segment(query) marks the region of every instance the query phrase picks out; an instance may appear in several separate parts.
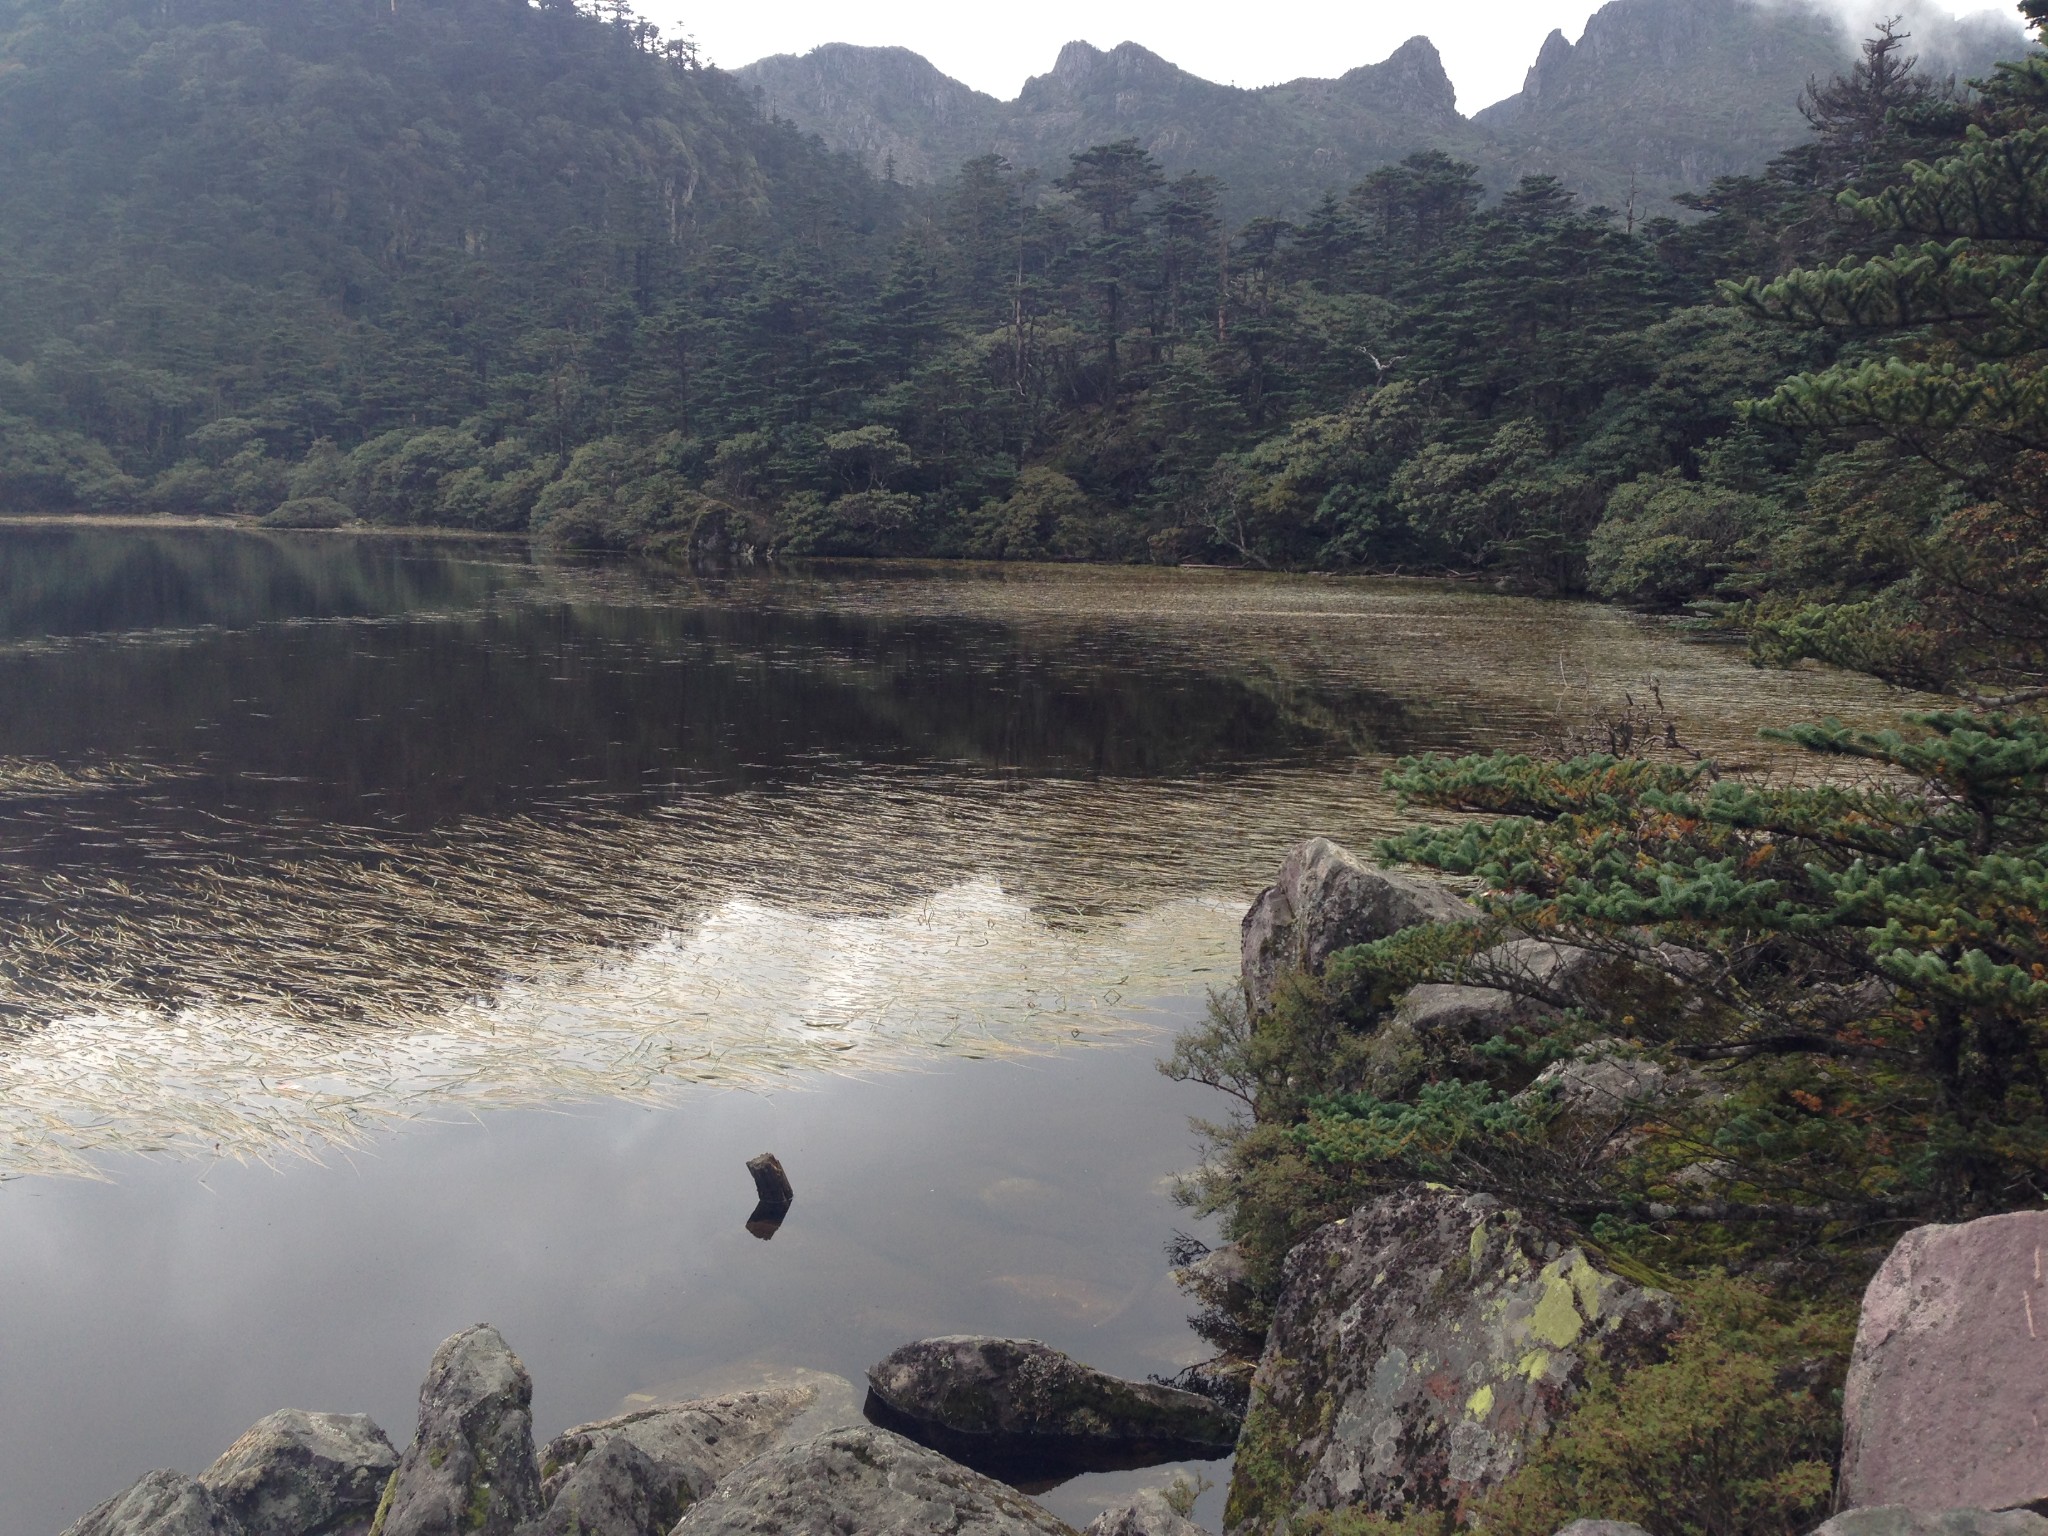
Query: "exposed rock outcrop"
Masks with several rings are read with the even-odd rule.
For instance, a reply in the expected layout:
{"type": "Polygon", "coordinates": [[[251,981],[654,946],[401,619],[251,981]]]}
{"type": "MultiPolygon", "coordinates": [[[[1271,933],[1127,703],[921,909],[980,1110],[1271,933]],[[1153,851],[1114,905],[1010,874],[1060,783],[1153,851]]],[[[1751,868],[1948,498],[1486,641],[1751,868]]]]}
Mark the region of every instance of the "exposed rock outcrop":
{"type": "Polygon", "coordinates": [[[747,1463],[691,1509],[675,1529],[675,1536],[833,1536],[837,1533],[889,1532],[893,1536],[1076,1536],[1070,1528],[1017,1491],[882,1428],[862,1425],[831,1430],[810,1441],[774,1450],[747,1463]]]}
{"type": "Polygon", "coordinates": [[[2016,1212],[1961,1224],[1921,1226],[1902,1236],[1867,1288],[1846,1384],[1839,1498],[1847,1506],[1904,1505],[1916,1510],[2013,1509],[2048,1498],[2048,1212],[2016,1212]]]}
{"type": "Polygon", "coordinates": [[[694,1500],[689,1486],[675,1470],[658,1464],[628,1439],[615,1436],[586,1458],[570,1473],[543,1515],[519,1528],[520,1536],[666,1536],[694,1500]]]}
{"type": "Polygon", "coordinates": [[[1630,1522],[1600,1519],[1578,1519],[1561,1528],[1555,1536],[1650,1536],[1643,1528],[1630,1522]]]}
{"type": "Polygon", "coordinates": [[[980,1469],[1012,1471],[1021,1465],[1043,1468],[1137,1467],[1186,1458],[1214,1458],[1228,1454],[1239,1430],[1237,1418],[1209,1397],[1152,1383],[1127,1381],[1088,1367],[1037,1341],[954,1335],[921,1341],[899,1348],[870,1370],[869,1418],[980,1469]]]}
{"type": "Polygon", "coordinates": [[[1209,1536],[1200,1526],[1174,1509],[1162,1489],[1145,1489],[1124,1502],[1105,1511],[1085,1528],[1084,1536],[1209,1536]]]}
{"type": "Polygon", "coordinates": [[[543,1498],[552,1501],[586,1459],[616,1439],[629,1443],[680,1484],[691,1502],[708,1494],[724,1475],[776,1444],[783,1431],[813,1406],[819,1395],[815,1386],[798,1384],[655,1407],[575,1427],[552,1439],[540,1455],[543,1498]]]}
{"type": "Polygon", "coordinates": [[[2048,1536],[2048,1519],[2027,1510],[1954,1509],[1931,1513],[1919,1512],[1899,1504],[1851,1509],[1838,1514],[1816,1529],[1810,1536],[2048,1536]]]}
{"type": "Polygon", "coordinates": [[[246,1530],[219,1503],[204,1485],[173,1470],[157,1470],[146,1475],[125,1491],[95,1508],[67,1529],[62,1536],[260,1536],[246,1530]]]}
{"type": "Polygon", "coordinates": [[[1422,922],[1476,920],[1477,912],[1461,898],[1435,881],[1370,866],[1330,839],[1318,837],[1299,843],[1285,858],[1275,882],[1258,896],[1241,923],[1241,976],[1248,1006],[1257,1014],[1269,1006],[1279,976],[1296,968],[1318,975],[1333,953],[1349,946],[1375,940],[1422,922]]]}
{"type": "Polygon", "coordinates": [[[367,1529],[396,1464],[399,1456],[382,1430],[366,1416],[319,1413],[288,1409],[266,1415],[242,1435],[197,1480],[254,1536],[345,1536],[367,1529]]]}
{"type": "Polygon", "coordinates": [[[373,1529],[375,1536],[503,1536],[543,1511],[531,1429],[531,1379],[522,1363],[495,1329],[484,1323],[450,1337],[436,1351],[421,1389],[418,1428],[383,1496],[373,1529]]]}
{"type": "Polygon", "coordinates": [[[1369,1203],[1306,1239],[1287,1256],[1280,1299],[1257,1374],[1230,1490],[1227,1523],[1231,1531],[1267,1531],[1286,1511],[1354,1507],[1388,1514],[1402,1507],[1458,1511],[1499,1484],[1568,1408],[1595,1357],[1622,1368],[1658,1356],[1677,1319],[1669,1297],[1599,1269],[1568,1237],[1490,1197],[1416,1185],[1369,1203]]]}

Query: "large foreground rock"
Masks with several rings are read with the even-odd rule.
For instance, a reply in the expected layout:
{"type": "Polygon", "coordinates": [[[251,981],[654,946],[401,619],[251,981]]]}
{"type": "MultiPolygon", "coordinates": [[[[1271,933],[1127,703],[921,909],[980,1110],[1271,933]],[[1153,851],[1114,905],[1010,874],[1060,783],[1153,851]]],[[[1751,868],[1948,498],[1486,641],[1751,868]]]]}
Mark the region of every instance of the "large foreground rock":
{"type": "Polygon", "coordinates": [[[1916,1510],[2011,1509],[2048,1498],[2048,1212],[2019,1212],[1955,1225],[1918,1227],[1902,1237],[1867,1288],[1845,1389],[1840,1503],[1850,1506],[1904,1505],[1916,1510]]]}
{"type": "Polygon", "coordinates": [[[1015,1490],[879,1427],[861,1425],[832,1430],[808,1442],[774,1450],[746,1464],[690,1510],[675,1529],[675,1536],[870,1536],[1075,1536],[1073,1530],[1015,1490]]]}
{"type": "Polygon", "coordinates": [[[265,1416],[241,1436],[198,1480],[253,1536],[342,1536],[367,1529],[399,1456],[381,1429],[365,1415],[341,1415],[286,1409],[265,1416]]]}
{"type": "Polygon", "coordinates": [[[125,1491],[97,1507],[68,1528],[63,1536],[261,1536],[245,1530],[201,1483],[173,1470],[151,1471],[125,1491]]]}
{"type": "Polygon", "coordinates": [[[1162,1489],[1145,1489],[1122,1503],[1106,1510],[1085,1528],[1083,1536],[1209,1536],[1202,1528],[1173,1508],[1162,1489]]]}
{"type": "Polygon", "coordinates": [[[522,1363],[494,1328],[486,1323],[449,1337],[436,1351],[421,1389],[418,1428],[385,1494],[373,1529],[376,1536],[503,1536],[543,1512],[531,1427],[531,1380],[522,1363]]]}
{"type": "Polygon", "coordinates": [[[1528,1450],[1567,1410],[1594,1358],[1622,1367],[1658,1356],[1677,1319],[1670,1298],[1601,1270],[1564,1236],[1491,1198],[1417,1185],[1377,1200],[1310,1236],[1287,1256],[1274,1320],[1257,1373],[1230,1490],[1226,1524],[1233,1531],[1264,1531],[1287,1512],[1356,1507],[1389,1514],[1408,1507],[1459,1512],[1514,1472],[1528,1450]]]}
{"type": "Polygon", "coordinates": [[[1038,1341],[952,1335],[900,1347],[870,1370],[869,1418],[985,1470],[1012,1471],[1026,1462],[1045,1470],[1145,1466],[1186,1458],[1215,1458],[1228,1454],[1236,1439],[1238,1419],[1209,1397],[1156,1384],[1124,1380],[1088,1367],[1038,1341]]]}
{"type": "Polygon", "coordinates": [[[550,1442],[540,1456],[543,1498],[552,1504],[573,1473],[591,1455],[614,1440],[629,1442],[683,1489],[687,1502],[706,1496],[724,1475],[774,1445],[784,1430],[813,1407],[820,1393],[814,1384],[777,1387],[654,1407],[571,1428],[550,1442]]]}
{"type": "Polygon", "coordinates": [[[1266,1010],[1279,976],[1295,968],[1318,974],[1332,954],[1343,948],[1382,938],[1409,926],[1432,921],[1472,921],[1479,915],[1469,904],[1436,882],[1371,866],[1327,838],[1306,839],[1287,854],[1274,884],[1257,897],[1241,924],[1241,975],[1248,1005],[1254,1014],[1266,1010]]]}
{"type": "Polygon", "coordinates": [[[2048,1536],[2048,1519],[2029,1511],[2011,1510],[1954,1509],[1930,1513],[1918,1512],[1901,1505],[1862,1507],[1844,1511],[1817,1528],[1811,1536],[2048,1536]]]}
{"type": "Polygon", "coordinates": [[[541,1517],[520,1527],[520,1536],[666,1536],[693,1501],[689,1486],[671,1469],[662,1467],[625,1437],[614,1437],[582,1461],[568,1477],[541,1517]]]}

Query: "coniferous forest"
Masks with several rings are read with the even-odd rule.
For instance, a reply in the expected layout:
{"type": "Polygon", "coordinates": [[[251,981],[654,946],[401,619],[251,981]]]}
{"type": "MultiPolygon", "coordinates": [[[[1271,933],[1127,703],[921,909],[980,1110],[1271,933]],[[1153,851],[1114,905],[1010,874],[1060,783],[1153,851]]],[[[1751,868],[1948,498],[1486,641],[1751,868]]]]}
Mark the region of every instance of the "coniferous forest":
{"type": "Polygon", "coordinates": [[[1165,175],[1133,141],[1093,147],[1049,180],[985,156],[928,189],[879,180],[766,115],[745,87],[627,11],[450,0],[413,6],[9,1],[1,45],[0,496],[13,509],[110,510],[537,531],[560,544],[718,554],[936,555],[1486,574],[1504,586],[1738,612],[1784,654],[1828,654],[1918,682],[1952,681],[2031,630],[2008,519],[2023,516],[2031,438],[2004,425],[1975,430],[1985,357],[2021,374],[2042,336],[2023,296],[2025,250],[2032,167],[2005,146],[2028,142],[2048,76],[2031,60],[1973,88],[1916,69],[1910,40],[1889,28],[1802,103],[1812,131],[1754,176],[1724,179],[1664,214],[1581,206],[1557,180],[1535,176],[1488,200],[1472,167],[1434,151],[1382,169],[1298,219],[1224,226],[1215,179],[1165,175]],[[1958,177],[2002,200],[2004,223],[1980,229],[1946,189],[1958,177]]]}

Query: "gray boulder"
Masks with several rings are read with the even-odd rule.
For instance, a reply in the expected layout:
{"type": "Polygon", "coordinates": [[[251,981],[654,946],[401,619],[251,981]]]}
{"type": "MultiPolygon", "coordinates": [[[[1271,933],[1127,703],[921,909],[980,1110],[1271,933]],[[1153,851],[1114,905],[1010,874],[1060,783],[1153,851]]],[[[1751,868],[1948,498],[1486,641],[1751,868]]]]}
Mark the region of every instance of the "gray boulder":
{"type": "Polygon", "coordinates": [[[1475,1042],[1500,1036],[1555,1012],[1541,1001],[1496,988],[1450,983],[1421,983],[1409,989],[1396,1003],[1392,1026],[1409,1031],[1417,1040],[1458,1039],[1475,1042]]]}
{"type": "Polygon", "coordinates": [[[2012,1509],[2048,1499],[2048,1268],[2048,1212],[2033,1211],[1917,1228],[1902,1236],[1867,1288],[1846,1382],[1839,1501],[1846,1506],[1904,1505],[1916,1510],[2012,1509]]]}
{"type": "Polygon", "coordinates": [[[1106,1510],[1085,1528],[1083,1536],[1209,1536],[1201,1527],[1177,1511],[1168,1502],[1163,1489],[1147,1489],[1139,1492],[1128,1501],[1106,1510]]]}
{"type": "Polygon", "coordinates": [[[1416,1184],[1374,1201],[1312,1235],[1290,1252],[1237,1455],[1226,1515],[1231,1531],[1270,1531],[1288,1512],[1357,1508],[1387,1515],[1406,1508],[1459,1512],[1504,1480],[1569,1408],[1595,1359],[1621,1370],[1658,1356],[1677,1321],[1670,1298],[1601,1270],[1564,1234],[1491,1198],[1416,1184]]]}
{"type": "Polygon", "coordinates": [[[2010,1510],[1955,1509],[1931,1513],[1915,1511],[1902,1505],[1861,1507],[1842,1512],[1815,1529],[1811,1536],[2048,1536],[2048,1519],[2030,1511],[2010,1510]]]}
{"type": "Polygon", "coordinates": [[[241,1436],[197,1479],[253,1536],[337,1536],[367,1529],[399,1457],[386,1436],[366,1415],[318,1414],[289,1408],[265,1416],[241,1436]]]}
{"type": "Polygon", "coordinates": [[[1643,1528],[1631,1522],[1599,1519],[1578,1519],[1559,1529],[1555,1536],[1650,1536],[1643,1528]]]}
{"type": "Polygon", "coordinates": [[[1696,1079],[1657,1062],[1593,1046],[1570,1059],[1553,1062],[1540,1073],[1528,1093],[1553,1099],[1564,1113],[1575,1118],[1598,1120],[1622,1119],[1652,1105],[1702,1090],[1696,1079]]]}
{"type": "Polygon", "coordinates": [[[1471,921],[1479,915],[1470,905],[1437,882],[1368,865],[1331,840],[1318,837],[1301,842],[1287,854],[1274,884],[1257,896],[1241,925],[1241,975],[1247,1003],[1254,1015],[1268,1008],[1278,977],[1295,968],[1318,974],[1333,952],[1381,938],[1416,924],[1437,921],[1471,921]]]}
{"type": "Polygon", "coordinates": [[[520,1527],[520,1536],[666,1536],[694,1500],[690,1487],[675,1470],[657,1463],[625,1436],[614,1436],[580,1462],[567,1478],[543,1516],[520,1527]]]}
{"type": "Polygon", "coordinates": [[[552,1503],[581,1464],[596,1451],[617,1439],[630,1443],[683,1489],[687,1503],[707,1494],[725,1474],[776,1444],[783,1431],[814,1406],[819,1396],[818,1387],[806,1384],[765,1389],[654,1407],[575,1427],[552,1439],[541,1453],[542,1497],[552,1503]]]}
{"type": "Polygon", "coordinates": [[[531,1379],[523,1365],[495,1329],[485,1323],[449,1337],[436,1351],[421,1389],[418,1429],[384,1493],[373,1528],[373,1536],[508,1536],[522,1523],[539,1515],[543,1508],[531,1430],[531,1379]]]}
{"type": "Polygon", "coordinates": [[[145,1475],[127,1490],[98,1506],[68,1528],[63,1536],[262,1536],[245,1530],[202,1483],[171,1470],[158,1470],[145,1475]]]}
{"type": "Polygon", "coordinates": [[[1210,1398],[1167,1386],[1125,1380],[1088,1367],[1038,1341],[951,1335],[920,1341],[896,1350],[870,1370],[869,1418],[984,1470],[1009,1470],[1026,1461],[1042,1468],[1134,1467],[1187,1458],[1214,1458],[1228,1454],[1236,1439],[1239,1419],[1210,1398]]]}
{"type": "Polygon", "coordinates": [[[674,1536],[848,1536],[887,1533],[891,1536],[1076,1536],[1068,1526],[1013,1489],[879,1427],[860,1425],[830,1430],[813,1440],[767,1452],[730,1475],[711,1495],[695,1504],[675,1528],[674,1536]]]}

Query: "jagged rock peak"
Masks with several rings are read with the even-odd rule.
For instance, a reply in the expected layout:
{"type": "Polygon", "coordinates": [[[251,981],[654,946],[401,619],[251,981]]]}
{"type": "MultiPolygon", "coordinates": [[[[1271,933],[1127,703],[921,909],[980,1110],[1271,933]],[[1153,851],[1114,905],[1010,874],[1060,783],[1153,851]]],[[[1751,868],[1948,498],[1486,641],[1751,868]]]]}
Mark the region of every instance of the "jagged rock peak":
{"type": "Polygon", "coordinates": [[[1457,121],[1456,92],[1436,47],[1428,37],[1418,34],[1401,44],[1382,62],[1351,68],[1335,82],[1340,88],[1355,92],[1367,92],[1384,103],[1448,126],[1457,121]]]}

